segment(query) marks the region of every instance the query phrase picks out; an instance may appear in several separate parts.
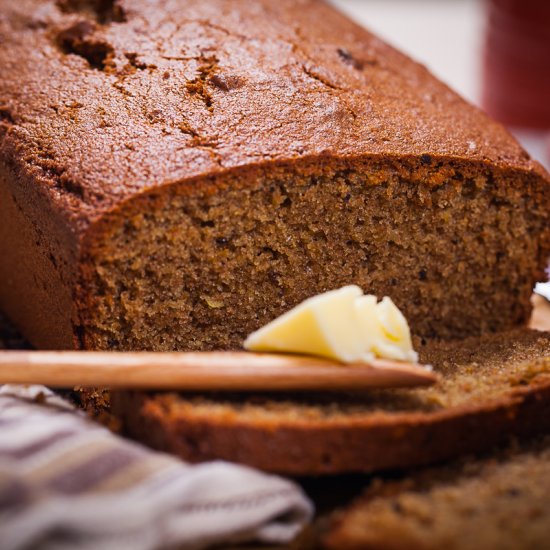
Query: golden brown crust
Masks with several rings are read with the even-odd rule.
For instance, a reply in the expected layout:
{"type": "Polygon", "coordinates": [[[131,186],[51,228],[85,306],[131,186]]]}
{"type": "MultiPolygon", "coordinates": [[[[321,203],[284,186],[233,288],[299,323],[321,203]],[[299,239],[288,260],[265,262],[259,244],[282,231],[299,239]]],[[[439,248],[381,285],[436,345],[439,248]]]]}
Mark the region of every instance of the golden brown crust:
{"type": "Polygon", "coordinates": [[[124,200],[152,187],[219,173],[235,167],[298,161],[319,156],[342,158],[391,156],[475,161],[542,174],[541,168],[533,162],[503,128],[460,98],[425,70],[324,3],[310,0],[273,2],[166,1],[159,10],[152,2],[112,0],[103,3],[43,0],[2,1],[1,30],[4,45],[2,62],[3,156],[18,164],[20,170],[33,175],[80,230],[124,200]],[[35,79],[36,66],[49,78],[35,79]],[[121,13],[116,19],[104,13],[121,13]]]}
{"type": "Polygon", "coordinates": [[[76,317],[76,309],[73,298],[76,262],[71,234],[64,225],[59,223],[59,214],[52,205],[43,202],[38,189],[30,187],[12,171],[7,169],[0,162],[0,278],[2,282],[0,294],[0,308],[37,348],[52,348],[59,349],[80,347],[74,332],[73,323],[76,317]]]}

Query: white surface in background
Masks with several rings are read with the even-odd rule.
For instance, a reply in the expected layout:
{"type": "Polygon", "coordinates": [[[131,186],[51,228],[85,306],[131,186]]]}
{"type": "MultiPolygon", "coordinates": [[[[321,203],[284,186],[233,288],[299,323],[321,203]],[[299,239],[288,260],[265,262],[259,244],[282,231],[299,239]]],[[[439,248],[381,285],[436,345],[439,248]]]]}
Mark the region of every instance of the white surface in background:
{"type": "Polygon", "coordinates": [[[550,171],[550,131],[530,130],[516,128],[512,128],[511,131],[516,138],[534,159],[538,160],[546,169],[550,171]]]}
{"type": "Polygon", "coordinates": [[[550,283],[537,283],[534,290],[535,292],[536,293],[550,301],[550,283]]]}
{"type": "Polygon", "coordinates": [[[482,44],[484,24],[484,6],[480,0],[332,0],[333,4],[379,36],[411,57],[424,64],[438,77],[470,101],[478,104],[482,44]]]}

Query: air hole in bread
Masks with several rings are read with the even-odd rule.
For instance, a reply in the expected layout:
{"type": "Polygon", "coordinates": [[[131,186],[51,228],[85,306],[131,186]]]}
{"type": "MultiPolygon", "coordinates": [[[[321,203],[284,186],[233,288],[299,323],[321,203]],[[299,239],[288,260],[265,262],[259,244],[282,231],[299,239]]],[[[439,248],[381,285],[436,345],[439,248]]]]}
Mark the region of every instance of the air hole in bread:
{"type": "Polygon", "coordinates": [[[74,54],[86,59],[91,67],[99,70],[103,70],[108,66],[114,55],[114,48],[104,40],[96,39],[94,33],[96,29],[96,24],[83,20],[58,33],[58,42],[63,52],[67,54],[74,54]]]}

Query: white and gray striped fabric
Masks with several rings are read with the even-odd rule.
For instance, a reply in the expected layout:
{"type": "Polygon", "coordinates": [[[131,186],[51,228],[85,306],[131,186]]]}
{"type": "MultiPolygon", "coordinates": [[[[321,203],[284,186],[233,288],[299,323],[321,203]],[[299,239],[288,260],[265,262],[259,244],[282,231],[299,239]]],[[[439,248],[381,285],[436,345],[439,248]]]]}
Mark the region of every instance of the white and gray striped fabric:
{"type": "Polygon", "coordinates": [[[0,391],[0,549],[7,550],[27,548],[62,549],[133,549],[180,548],[199,549],[222,543],[253,541],[278,544],[289,542],[312,516],[312,505],[298,486],[287,480],[221,461],[191,466],[171,456],[156,452],[114,435],[106,429],[92,422],[68,403],[44,387],[1,386],[0,391]]]}

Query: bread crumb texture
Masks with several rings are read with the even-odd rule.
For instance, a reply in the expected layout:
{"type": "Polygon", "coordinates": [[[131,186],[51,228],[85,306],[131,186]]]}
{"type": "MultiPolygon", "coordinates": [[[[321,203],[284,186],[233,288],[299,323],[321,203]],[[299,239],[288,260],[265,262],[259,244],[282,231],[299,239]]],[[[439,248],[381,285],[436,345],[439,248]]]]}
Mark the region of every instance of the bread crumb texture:
{"type": "Polygon", "coordinates": [[[550,530],[549,494],[550,490],[550,439],[546,439],[522,448],[512,448],[483,459],[470,459],[443,467],[420,472],[400,481],[375,481],[359,501],[335,517],[326,537],[326,547],[335,550],[368,549],[430,549],[448,548],[452,550],[464,550],[475,548],[490,550],[547,549],[550,530]]]}
{"type": "Polygon", "coordinates": [[[87,347],[99,348],[146,349],[237,349],[248,335],[308,297],[352,283],[377,296],[390,296],[407,318],[414,334],[430,337],[456,338],[513,327],[526,319],[530,310],[529,300],[545,218],[535,205],[504,183],[496,186],[480,175],[464,184],[462,175],[456,174],[440,185],[413,183],[395,176],[395,168],[371,165],[367,172],[341,171],[316,176],[258,180],[240,189],[237,182],[214,193],[195,191],[192,196],[173,195],[161,206],[144,207],[137,213],[127,215],[96,252],[89,281],[90,295],[94,297],[88,309],[87,347]]]}

